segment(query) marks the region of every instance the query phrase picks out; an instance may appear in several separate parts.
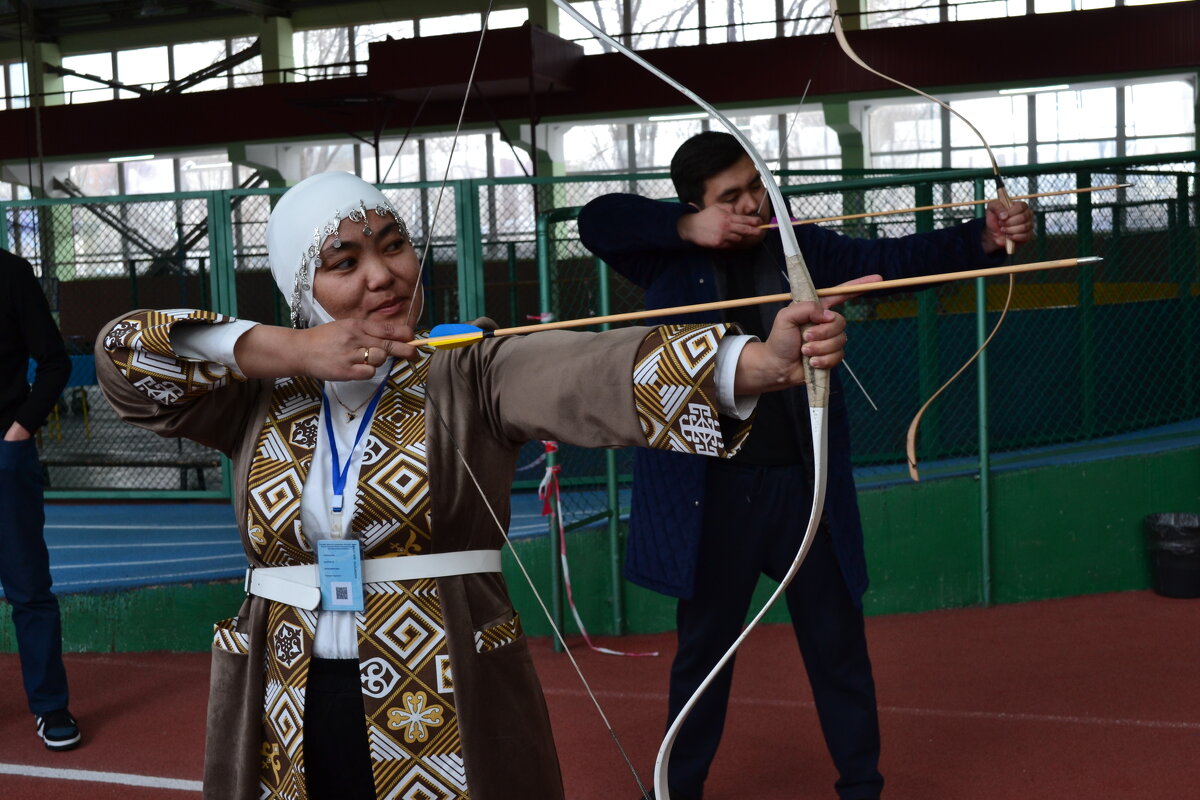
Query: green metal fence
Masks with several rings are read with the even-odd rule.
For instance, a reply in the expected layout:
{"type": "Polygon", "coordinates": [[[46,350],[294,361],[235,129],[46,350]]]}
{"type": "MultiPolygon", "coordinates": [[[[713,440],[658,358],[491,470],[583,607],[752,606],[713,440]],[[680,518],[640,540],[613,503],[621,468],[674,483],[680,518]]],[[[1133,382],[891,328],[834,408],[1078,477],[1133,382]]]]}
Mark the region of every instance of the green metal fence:
{"type": "MultiPolygon", "coordinates": [[[[1006,181],[1013,196],[1132,182],[1129,188],[1033,200],[1038,237],[1017,253],[1020,262],[1088,255],[1104,256],[1099,266],[1020,276],[1005,324],[989,349],[989,370],[970,370],[936,402],[922,423],[919,454],[923,462],[969,455],[982,449],[1009,450],[1088,440],[1200,417],[1200,391],[1195,372],[1200,274],[1198,267],[1194,154],[1182,154],[1158,162],[1136,159],[1008,169],[1006,181]],[[981,442],[981,407],[989,408],[987,441],[981,442]]],[[[1007,279],[950,283],[924,292],[862,297],[842,309],[852,323],[846,357],[880,410],[874,411],[854,383],[843,376],[851,416],[856,466],[900,464],[907,425],[921,403],[974,352],[1003,309],[1007,279]]],[[[992,191],[990,173],[957,171],[786,186],[794,215],[803,219],[983,199],[992,191]]],[[[578,209],[560,209],[546,215],[542,233],[543,282],[550,290],[546,309],[564,318],[642,308],[641,290],[599,265],[580,245],[574,223],[578,209]]],[[[956,224],[978,212],[969,207],[824,223],[827,227],[857,238],[896,237],[956,224]]]]}
{"type": "MultiPolygon", "coordinates": [[[[1018,252],[1022,262],[1082,254],[1106,257],[1098,268],[1021,278],[1005,328],[991,346],[986,370],[971,370],[942,397],[923,423],[919,454],[924,462],[1091,439],[1200,417],[1196,369],[1197,315],[1196,152],[1161,157],[1006,169],[1010,194],[1022,194],[1130,181],[1129,189],[1035,200],[1038,239],[1018,252]]],[[[132,308],[198,306],[277,323],[287,316],[267,270],[265,224],[274,198],[283,190],[235,189],[226,191],[80,199],[29,200],[0,203],[0,244],[34,262],[72,351],[86,356],[102,323],[132,308]]],[[[674,193],[664,175],[450,181],[384,187],[385,194],[405,214],[418,244],[431,244],[425,323],[489,316],[507,327],[548,312],[561,318],[641,308],[642,294],[582,250],[573,221],[579,205],[613,190],[666,198],[674,193]]],[[[1002,305],[1004,282],[973,282],[910,295],[864,298],[844,308],[853,323],[847,358],[881,410],[873,411],[859,390],[846,380],[856,465],[879,466],[902,462],[904,429],[919,404],[972,352],[1002,305]]],[[[93,385],[71,386],[40,440],[52,496],[228,497],[228,471],[211,452],[184,442],[162,440],[117,422],[93,385]]],[[[993,189],[981,170],[864,176],[829,172],[785,174],[782,179],[795,215],[806,218],[975,199],[993,189]]],[[[571,519],[616,518],[615,486],[628,478],[629,455],[564,448],[558,456],[571,519]]],[[[975,213],[968,207],[825,224],[854,237],[893,237],[957,223],[975,213]]],[[[523,454],[518,486],[531,487],[541,477],[540,444],[523,454]]]]}
{"type": "Polygon", "coordinates": [[[216,453],[189,442],[164,440],[118,421],[94,384],[94,370],[85,369],[96,335],[105,321],[136,307],[220,307],[225,276],[219,267],[220,241],[207,230],[215,209],[210,195],[194,193],[91,200],[20,201],[4,203],[0,223],[0,245],[30,260],[40,277],[76,365],[71,382],[38,439],[51,495],[98,496],[150,493],[158,497],[224,496],[224,469],[216,453]]]}

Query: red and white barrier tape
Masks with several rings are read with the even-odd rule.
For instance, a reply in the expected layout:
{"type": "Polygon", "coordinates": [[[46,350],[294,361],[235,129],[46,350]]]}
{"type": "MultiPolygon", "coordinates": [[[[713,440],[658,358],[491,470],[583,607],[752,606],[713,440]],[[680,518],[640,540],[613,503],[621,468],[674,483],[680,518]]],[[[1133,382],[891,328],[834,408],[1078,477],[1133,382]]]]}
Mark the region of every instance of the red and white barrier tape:
{"type": "MultiPolygon", "coordinates": [[[[543,502],[542,516],[555,516],[559,538],[559,555],[568,605],[578,628],[587,646],[594,651],[603,654],[634,657],[658,656],[659,652],[626,652],[600,646],[594,644],[586,629],[574,600],[568,561],[565,528],[563,519],[559,479],[560,465],[548,466],[538,489],[538,496],[543,502]]],[[[543,441],[546,454],[557,452],[558,446],[555,441],[543,441]]]]}

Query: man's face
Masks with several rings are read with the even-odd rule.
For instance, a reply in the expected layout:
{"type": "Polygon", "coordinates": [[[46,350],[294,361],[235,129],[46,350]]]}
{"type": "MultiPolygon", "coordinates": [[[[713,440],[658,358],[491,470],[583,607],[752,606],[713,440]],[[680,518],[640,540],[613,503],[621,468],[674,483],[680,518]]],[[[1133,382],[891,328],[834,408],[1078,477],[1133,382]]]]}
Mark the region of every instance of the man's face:
{"type": "Polygon", "coordinates": [[[704,185],[704,193],[699,207],[703,209],[713,205],[721,205],[736,214],[758,216],[762,223],[768,223],[771,211],[765,200],[765,190],[761,177],[749,156],[744,156],[731,166],[707,179],[704,185]]]}

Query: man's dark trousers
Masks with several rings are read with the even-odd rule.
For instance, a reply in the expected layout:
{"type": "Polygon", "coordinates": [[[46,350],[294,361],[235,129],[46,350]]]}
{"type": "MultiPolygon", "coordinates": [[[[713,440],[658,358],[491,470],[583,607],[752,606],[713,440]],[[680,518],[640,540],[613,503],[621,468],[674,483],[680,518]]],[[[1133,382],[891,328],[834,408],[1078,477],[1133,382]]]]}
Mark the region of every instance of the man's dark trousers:
{"type": "MultiPolygon", "coordinates": [[[[669,715],[671,720],[742,629],[755,586],[762,572],[777,580],[785,574],[799,548],[811,507],[810,481],[802,466],[757,466],[713,460],[707,471],[704,525],[693,597],[679,602],[677,609],[678,650],[671,672],[669,715]]],[[[880,742],[873,681],[866,645],[862,611],[853,603],[836,561],[827,525],[823,523],[802,567],[785,594],[827,746],[840,776],[835,787],[842,800],[879,798],[883,782],[878,767],[880,742]]],[[[698,798],[723,729],[732,675],[732,661],[692,710],[676,742],[670,763],[669,783],[673,797],[698,798]]]]}
{"type": "Polygon", "coordinates": [[[43,479],[35,439],[14,442],[0,441],[0,583],[12,608],[12,617],[18,645],[25,689],[31,713],[41,714],[68,707],[67,681],[62,656],[61,623],[58,602],[51,589],[48,553],[44,538],[43,479]]]}

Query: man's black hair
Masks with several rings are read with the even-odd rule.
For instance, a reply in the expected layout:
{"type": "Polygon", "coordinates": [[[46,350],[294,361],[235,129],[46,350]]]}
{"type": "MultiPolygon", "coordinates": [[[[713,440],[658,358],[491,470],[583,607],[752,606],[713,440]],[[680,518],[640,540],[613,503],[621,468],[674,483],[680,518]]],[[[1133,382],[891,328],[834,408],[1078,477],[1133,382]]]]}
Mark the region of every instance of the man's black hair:
{"type": "Polygon", "coordinates": [[[671,161],[670,174],[680,202],[702,204],[705,182],[711,177],[731,166],[747,154],[735,137],[728,133],[720,131],[704,131],[690,138],[679,147],[671,161]]]}

